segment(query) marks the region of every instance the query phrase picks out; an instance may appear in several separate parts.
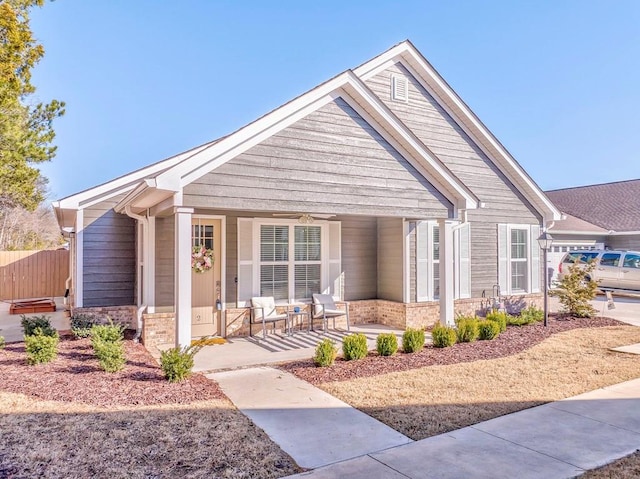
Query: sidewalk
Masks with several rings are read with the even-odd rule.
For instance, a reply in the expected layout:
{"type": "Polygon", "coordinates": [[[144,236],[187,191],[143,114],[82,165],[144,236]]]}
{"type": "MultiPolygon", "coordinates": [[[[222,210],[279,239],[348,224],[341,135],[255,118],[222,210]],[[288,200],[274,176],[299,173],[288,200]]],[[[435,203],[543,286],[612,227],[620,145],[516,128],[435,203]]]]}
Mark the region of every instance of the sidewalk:
{"type": "Polygon", "coordinates": [[[489,478],[552,479],[571,478],[630,454],[640,448],[640,378],[559,401],[500,417],[465,428],[328,466],[290,477],[317,479],[348,477],[352,479],[381,477],[388,478],[435,478],[442,479],[475,478],[489,478]]]}

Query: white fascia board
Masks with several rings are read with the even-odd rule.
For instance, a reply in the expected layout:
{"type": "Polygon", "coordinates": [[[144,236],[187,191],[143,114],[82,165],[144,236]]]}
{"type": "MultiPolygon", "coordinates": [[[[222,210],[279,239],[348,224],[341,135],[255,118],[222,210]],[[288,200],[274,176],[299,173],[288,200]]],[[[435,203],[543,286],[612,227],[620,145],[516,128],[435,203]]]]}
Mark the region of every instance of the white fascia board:
{"type": "Polygon", "coordinates": [[[428,150],[420,140],[393,114],[389,108],[380,101],[353,72],[348,72],[350,81],[342,88],[357,101],[359,99],[363,101],[365,108],[368,108],[376,119],[389,129],[390,133],[400,140],[406,149],[410,152],[411,156],[425,163],[430,174],[427,180],[435,180],[442,185],[454,195],[457,201],[453,202],[455,206],[464,209],[475,209],[478,205],[477,199],[444,165],[432,152],[428,150]]]}
{"type": "Polygon", "coordinates": [[[147,177],[155,174],[178,163],[195,154],[211,146],[214,142],[209,142],[171,157],[149,166],[140,169],[95,187],[80,192],[57,201],[54,208],[69,209],[78,209],[94,203],[94,199],[98,197],[105,199],[116,195],[136,186],[135,183],[147,177]]]}
{"type": "Polygon", "coordinates": [[[347,73],[343,73],[260,118],[220,141],[205,151],[200,152],[162,173],[156,177],[158,188],[167,189],[180,189],[240,154],[295,122],[320,108],[332,100],[331,93],[348,81],[347,73]]]}
{"type": "Polygon", "coordinates": [[[616,231],[612,230],[608,233],[612,236],[616,236],[635,235],[640,235],[640,231],[616,231]]]}
{"type": "MultiPolygon", "coordinates": [[[[558,235],[562,234],[566,234],[583,236],[606,236],[613,235],[613,233],[606,231],[599,231],[601,232],[593,231],[584,231],[562,230],[556,230],[552,228],[548,230],[548,233],[552,235],[552,236],[558,234],[558,235]]],[[[636,233],[640,235],[640,232],[636,233]]]]}
{"type": "Polygon", "coordinates": [[[489,158],[494,159],[496,164],[507,177],[517,186],[524,189],[523,193],[528,197],[547,221],[560,220],[560,212],[522,168],[478,118],[437,72],[409,42],[405,41],[356,69],[355,74],[365,81],[395,63],[401,62],[426,90],[436,98],[449,115],[458,120],[459,124],[489,158]]]}

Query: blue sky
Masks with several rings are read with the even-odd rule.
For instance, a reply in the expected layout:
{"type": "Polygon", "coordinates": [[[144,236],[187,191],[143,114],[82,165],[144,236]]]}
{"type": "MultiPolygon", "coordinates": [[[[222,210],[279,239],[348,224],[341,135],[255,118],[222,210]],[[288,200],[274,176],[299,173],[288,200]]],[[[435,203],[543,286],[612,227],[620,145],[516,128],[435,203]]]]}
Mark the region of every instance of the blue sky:
{"type": "Polygon", "coordinates": [[[640,2],[635,0],[597,1],[347,1],[251,1],[57,0],[32,13],[32,29],[47,53],[34,72],[38,100],[61,99],[67,103],[67,114],[56,122],[58,156],[41,169],[50,180],[51,199],[66,196],[229,133],[340,72],[356,66],[405,39],[410,39],[544,190],[640,177],[640,2]]]}

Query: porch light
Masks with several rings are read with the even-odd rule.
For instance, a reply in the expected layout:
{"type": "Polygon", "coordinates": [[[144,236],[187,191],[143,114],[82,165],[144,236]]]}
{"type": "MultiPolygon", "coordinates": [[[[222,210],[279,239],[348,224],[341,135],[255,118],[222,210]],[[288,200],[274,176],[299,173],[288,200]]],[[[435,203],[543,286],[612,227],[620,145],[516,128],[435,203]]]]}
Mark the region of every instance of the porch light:
{"type": "Polygon", "coordinates": [[[548,277],[547,254],[548,250],[550,249],[553,243],[553,237],[544,230],[543,233],[539,236],[537,240],[541,249],[542,249],[544,253],[543,257],[544,271],[544,326],[547,327],[548,325],[548,277]]]}
{"type": "Polygon", "coordinates": [[[314,218],[310,215],[308,214],[304,214],[299,217],[298,222],[302,224],[310,224],[314,222],[314,218]]]}

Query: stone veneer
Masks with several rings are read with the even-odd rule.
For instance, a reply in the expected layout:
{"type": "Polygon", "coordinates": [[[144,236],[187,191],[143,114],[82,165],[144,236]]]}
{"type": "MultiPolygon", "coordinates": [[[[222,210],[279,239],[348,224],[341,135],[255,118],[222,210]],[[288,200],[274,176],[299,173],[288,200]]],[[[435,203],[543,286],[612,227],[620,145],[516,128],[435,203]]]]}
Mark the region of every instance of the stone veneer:
{"type": "Polygon", "coordinates": [[[81,315],[88,315],[93,317],[102,322],[107,323],[109,319],[113,320],[116,323],[122,324],[129,329],[137,329],[137,307],[133,305],[129,306],[92,307],[73,307],[71,312],[72,316],[81,315]]]}
{"type": "Polygon", "coordinates": [[[146,348],[153,353],[157,351],[159,346],[169,344],[173,346],[176,342],[176,332],[175,313],[147,313],[143,314],[143,323],[141,339],[146,348]]]}

